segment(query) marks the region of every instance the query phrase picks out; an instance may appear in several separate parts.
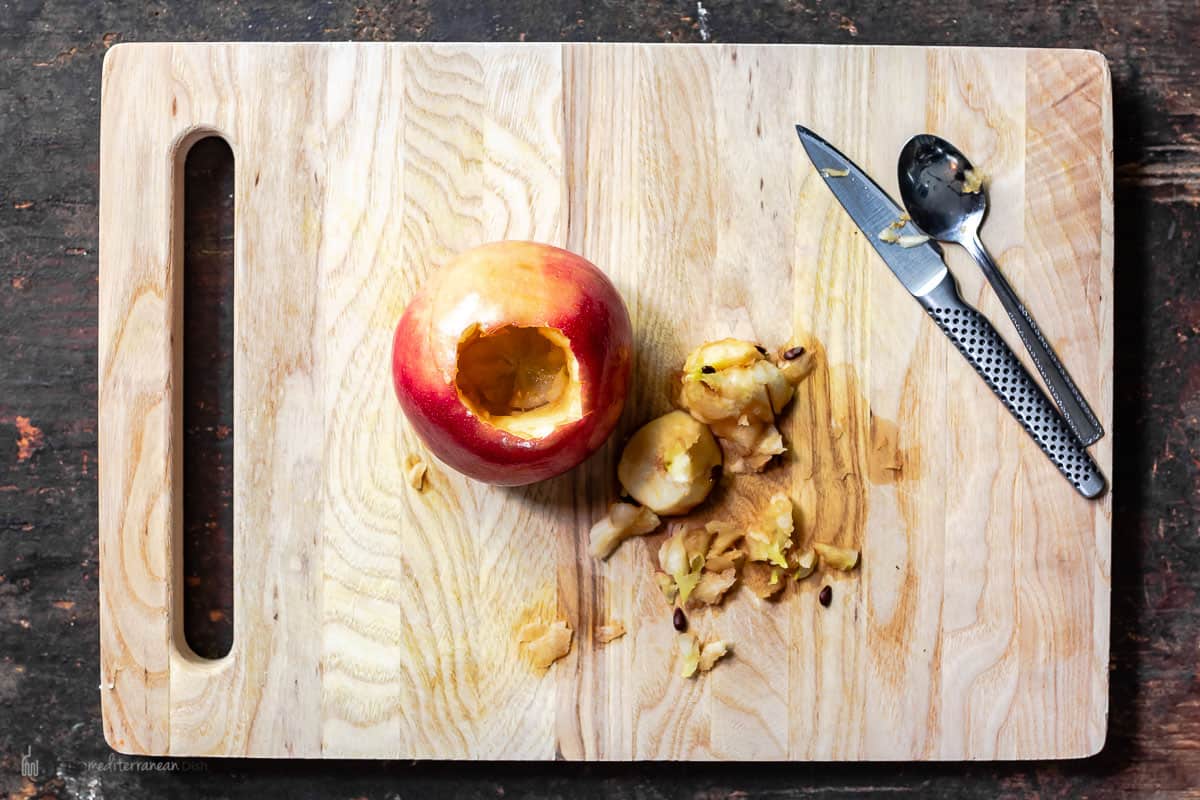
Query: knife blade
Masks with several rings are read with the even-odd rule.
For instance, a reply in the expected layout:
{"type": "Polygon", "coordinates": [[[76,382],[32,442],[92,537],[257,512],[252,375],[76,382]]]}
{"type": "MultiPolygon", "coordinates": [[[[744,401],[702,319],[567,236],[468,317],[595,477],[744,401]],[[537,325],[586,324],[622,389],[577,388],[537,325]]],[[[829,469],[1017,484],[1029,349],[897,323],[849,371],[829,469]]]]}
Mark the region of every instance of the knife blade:
{"type": "MultiPolygon", "coordinates": [[[[924,295],[942,281],[948,273],[940,248],[934,240],[912,247],[899,247],[879,239],[879,233],[902,219],[907,220],[907,213],[860,168],[817,134],[799,124],[796,130],[812,162],[834,195],[877,252],[908,291],[916,297],[924,295]],[[843,170],[849,174],[839,176],[843,170]]],[[[912,222],[906,221],[903,227],[894,228],[899,235],[917,235],[921,233],[912,222]]]]}
{"type": "Polygon", "coordinates": [[[921,235],[900,208],[859,166],[814,132],[799,124],[795,129],[809,157],[830,190],[901,284],[911,293],[1051,461],[1084,497],[1097,498],[1107,485],[1100,470],[1054,406],[987,319],[961,299],[956,282],[946,266],[939,247],[931,240],[908,248],[882,240],[878,234],[890,226],[899,235],[921,235]]]}

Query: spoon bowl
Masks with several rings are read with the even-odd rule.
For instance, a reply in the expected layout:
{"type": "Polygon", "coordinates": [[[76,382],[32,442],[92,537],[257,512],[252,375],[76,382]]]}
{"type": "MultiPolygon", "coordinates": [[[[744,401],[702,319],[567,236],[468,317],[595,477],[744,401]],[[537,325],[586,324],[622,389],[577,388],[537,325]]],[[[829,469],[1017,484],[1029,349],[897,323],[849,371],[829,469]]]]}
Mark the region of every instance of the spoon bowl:
{"type": "Polygon", "coordinates": [[[921,134],[911,138],[904,146],[898,160],[898,178],[903,204],[918,227],[937,240],[961,243],[974,238],[986,212],[987,204],[986,194],[977,182],[972,185],[973,168],[968,159],[954,146],[942,138],[928,134],[921,134]]]}

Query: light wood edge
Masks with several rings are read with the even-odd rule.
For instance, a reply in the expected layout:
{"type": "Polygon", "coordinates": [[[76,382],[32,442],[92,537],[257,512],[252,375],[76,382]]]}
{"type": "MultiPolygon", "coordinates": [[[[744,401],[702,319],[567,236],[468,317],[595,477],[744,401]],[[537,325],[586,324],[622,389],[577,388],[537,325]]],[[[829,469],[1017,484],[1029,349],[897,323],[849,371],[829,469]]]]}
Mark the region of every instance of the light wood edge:
{"type": "MultiPolygon", "coordinates": [[[[143,665],[140,676],[103,647],[104,631],[119,627],[113,601],[105,586],[120,579],[121,563],[105,553],[121,553],[125,532],[106,510],[102,499],[99,529],[100,618],[102,647],[100,685],[104,737],[111,749],[127,755],[182,755],[171,746],[170,721],[172,669],[192,671],[199,677],[226,672],[235,660],[236,640],[227,655],[217,659],[200,658],[187,643],[183,628],[182,499],[182,345],[184,165],[192,146],[206,137],[221,137],[237,153],[233,133],[210,124],[184,124],[161,153],[160,167],[165,173],[170,228],[165,235],[167,257],[153,283],[165,300],[162,330],[168,335],[157,343],[167,368],[160,399],[169,412],[163,437],[165,479],[160,494],[166,508],[161,529],[144,531],[145,547],[161,552],[169,577],[164,582],[165,599],[161,610],[164,632],[162,649],[157,656],[145,650],[135,662],[143,665]],[[139,725],[122,711],[122,696],[148,695],[159,682],[165,699],[160,712],[143,707],[148,719],[139,725]],[[149,655],[164,661],[164,675],[152,678],[144,663],[149,655]],[[160,727],[162,736],[147,739],[160,727]]],[[[121,423],[140,430],[143,441],[157,435],[145,420],[134,420],[138,409],[106,398],[107,362],[120,337],[106,329],[109,314],[120,318],[132,311],[131,307],[110,311],[106,290],[117,291],[135,278],[133,261],[114,253],[121,245],[107,240],[102,233],[110,228],[102,223],[98,259],[101,278],[99,351],[100,369],[98,416],[101,429],[121,423]]],[[[115,181],[104,174],[110,155],[120,164],[129,132],[122,129],[118,145],[102,133],[115,111],[102,109],[100,217],[103,221],[111,208],[123,206],[124,198],[113,196],[115,181]]],[[[123,43],[110,49],[103,62],[102,99],[117,69],[135,69],[136,58],[142,51],[157,53],[176,45],[123,43]]],[[[101,491],[128,464],[127,448],[100,435],[98,456],[101,491]]],[[[132,250],[153,252],[161,230],[152,218],[135,221],[139,233],[132,250]]]]}
{"type": "Polygon", "coordinates": [[[1114,207],[1113,194],[1113,104],[1111,68],[1103,54],[1095,50],[1085,50],[1072,53],[1093,63],[1100,73],[1100,102],[1102,145],[1099,161],[1101,171],[1100,224],[1100,251],[1101,319],[1100,354],[1101,395],[1108,426],[1105,437],[1094,447],[1094,455],[1108,477],[1109,489],[1095,513],[1096,527],[1095,539],[1100,563],[1093,610],[1103,609],[1104,613],[1094,613],[1094,639],[1097,652],[1103,655],[1103,662],[1093,673],[1093,692],[1102,709],[1103,726],[1090,731],[1085,748],[1078,756],[1084,758],[1099,754],[1106,747],[1109,724],[1109,671],[1111,624],[1111,548],[1113,493],[1117,488],[1114,469],[1113,444],[1116,433],[1113,382],[1115,327],[1114,207]]]}
{"type": "Polygon", "coordinates": [[[1057,102],[1063,101],[1078,93],[1098,105],[1101,152],[1093,154],[1098,166],[1098,227],[1096,231],[1099,259],[1096,275],[1099,286],[1097,376],[1095,386],[1084,381],[1082,391],[1090,400],[1104,430],[1104,436],[1088,449],[1108,482],[1106,494],[1091,503],[1093,523],[1091,545],[1095,548],[1094,571],[1087,579],[1095,586],[1091,598],[1091,654],[1096,661],[1089,668],[1091,706],[1077,712],[1082,735],[1054,754],[1017,752],[1016,759],[1069,760],[1085,759],[1099,754],[1106,746],[1108,729],[1111,604],[1111,541],[1114,481],[1113,446],[1115,431],[1113,380],[1113,354],[1115,330],[1114,295],[1112,79],[1107,59],[1098,51],[1090,49],[1031,49],[1029,70],[1035,69],[1038,58],[1054,58],[1057,68],[1068,74],[1089,75],[1057,102]]]}

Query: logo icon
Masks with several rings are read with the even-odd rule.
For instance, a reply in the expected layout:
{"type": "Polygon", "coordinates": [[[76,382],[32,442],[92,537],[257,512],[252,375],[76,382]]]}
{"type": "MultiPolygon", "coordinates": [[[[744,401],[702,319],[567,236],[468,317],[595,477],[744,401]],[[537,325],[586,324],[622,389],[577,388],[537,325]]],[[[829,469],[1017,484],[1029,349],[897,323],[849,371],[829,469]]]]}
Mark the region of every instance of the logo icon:
{"type": "Polygon", "coordinates": [[[37,778],[39,770],[38,761],[32,758],[32,749],[30,745],[27,750],[21,757],[21,773],[22,777],[33,778],[37,778]]]}

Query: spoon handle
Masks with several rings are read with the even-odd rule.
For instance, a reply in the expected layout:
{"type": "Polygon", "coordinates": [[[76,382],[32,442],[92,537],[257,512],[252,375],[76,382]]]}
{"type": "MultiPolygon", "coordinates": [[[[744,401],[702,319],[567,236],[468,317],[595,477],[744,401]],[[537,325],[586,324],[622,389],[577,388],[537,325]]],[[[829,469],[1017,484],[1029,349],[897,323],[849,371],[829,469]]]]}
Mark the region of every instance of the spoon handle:
{"type": "Polygon", "coordinates": [[[1058,358],[1028,311],[976,235],[964,238],[962,243],[978,264],[1001,302],[1045,383],[1071,429],[1084,446],[1089,446],[1103,436],[1103,429],[1092,410],[1058,358]]]}
{"type": "Polygon", "coordinates": [[[927,312],[1045,454],[1084,497],[1095,498],[1104,491],[1105,481],[1098,467],[1016,356],[984,316],[961,299],[953,276],[948,273],[933,290],[918,297],[927,312]]]}

